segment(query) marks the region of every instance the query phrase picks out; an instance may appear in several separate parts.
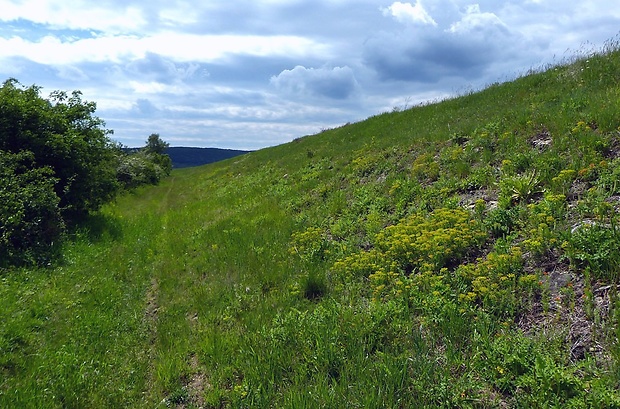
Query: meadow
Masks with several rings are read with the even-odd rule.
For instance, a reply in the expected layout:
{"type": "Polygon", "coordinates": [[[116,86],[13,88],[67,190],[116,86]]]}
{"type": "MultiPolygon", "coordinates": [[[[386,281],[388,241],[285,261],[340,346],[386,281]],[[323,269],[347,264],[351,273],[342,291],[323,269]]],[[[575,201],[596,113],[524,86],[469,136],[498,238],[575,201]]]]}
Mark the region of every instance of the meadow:
{"type": "Polygon", "coordinates": [[[618,294],[620,260],[620,46],[611,40],[604,49],[584,52],[582,57],[530,72],[517,79],[446,100],[389,112],[207,166],[175,170],[157,186],[144,187],[120,197],[71,231],[61,259],[44,268],[6,268],[0,274],[0,408],[240,408],[505,407],[620,408],[620,300],[618,294]]]}

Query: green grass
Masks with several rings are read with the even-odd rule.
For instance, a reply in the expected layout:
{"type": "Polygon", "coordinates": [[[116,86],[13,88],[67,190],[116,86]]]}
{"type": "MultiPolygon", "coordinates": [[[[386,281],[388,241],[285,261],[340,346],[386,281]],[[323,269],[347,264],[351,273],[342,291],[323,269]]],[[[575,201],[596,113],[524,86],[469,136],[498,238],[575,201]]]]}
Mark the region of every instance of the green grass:
{"type": "Polygon", "coordinates": [[[175,171],[157,187],[146,187],[118,199],[73,232],[58,264],[40,269],[8,269],[0,272],[0,408],[219,407],[620,407],[619,301],[616,289],[620,264],[618,218],[620,191],[620,52],[612,41],[605,50],[458,98],[388,113],[212,165],[175,171]]]}

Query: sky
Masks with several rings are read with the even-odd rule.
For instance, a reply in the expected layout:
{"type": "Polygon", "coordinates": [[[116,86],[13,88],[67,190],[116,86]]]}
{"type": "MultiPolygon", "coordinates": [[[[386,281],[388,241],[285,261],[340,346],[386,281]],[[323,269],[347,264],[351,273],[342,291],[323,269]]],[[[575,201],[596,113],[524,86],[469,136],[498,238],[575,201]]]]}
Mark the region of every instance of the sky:
{"type": "Polygon", "coordinates": [[[106,122],[106,128],[114,131],[112,138],[128,147],[143,146],[149,135],[156,132],[171,145],[252,150],[277,145],[380,113],[453,97],[499,82],[511,80],[530,71],[599,49],[620,34],[620,0],[477,0],[417,0],[413,1],[343,0],[207,0],[198,2],[165,0],[0,0],[0,81],[15,77],[22,85],[40,85],[43,98],[54,90],[81,91],[85,100],[97,103],[96,115],[106,122]]]}

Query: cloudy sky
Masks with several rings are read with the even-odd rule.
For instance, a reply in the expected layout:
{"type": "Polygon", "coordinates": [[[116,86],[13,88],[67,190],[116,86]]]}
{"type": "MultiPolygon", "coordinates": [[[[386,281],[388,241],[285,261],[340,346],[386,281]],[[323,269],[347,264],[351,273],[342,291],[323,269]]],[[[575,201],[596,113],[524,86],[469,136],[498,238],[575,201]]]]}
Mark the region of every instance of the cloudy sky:
{"type": "Polygon", "coordinates": [[[82,90],[84,99],[97,102],[97,113],[114,132],[113,138],[128,146],[142,146],[150,133],[158,133],[173,146],[191,146],[254,149],[271,146],[398,107],[441,99],[523,74],[529,69],[564,60],[575,53],[600,48],[607,40],[618,39],[620,27],[620,0],[476,0],[419,0],[398,2],[371,0],[207,0],[199,2],[162,0],[0,0],[0,80],[14,77],[25,85],[39,84],[45,97],[53,90],[82,90]]]}

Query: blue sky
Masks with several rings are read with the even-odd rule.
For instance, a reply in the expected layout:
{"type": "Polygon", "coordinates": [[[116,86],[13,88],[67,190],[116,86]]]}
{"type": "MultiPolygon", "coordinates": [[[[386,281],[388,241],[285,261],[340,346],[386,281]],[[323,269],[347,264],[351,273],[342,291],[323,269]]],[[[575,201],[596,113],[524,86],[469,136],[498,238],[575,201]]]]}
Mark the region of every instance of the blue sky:
{"type": "Polygon", "coordinates": [[[203,1],[63,0],[0,0],[0,79],[17,78],[23,85],[41,85],[43,97],[55,90],[82,90],[84,99],[97,102],[97,113],[114,132],[113,138],[128,146],[142,146],[150,133],[158,133],[173,146],[189,146],[254,149],[280,144],[298,137],[400,107],[437,100],[513,78],[528,71],[602,47],[607,40],[618,39],[620,27],[620,0],[575,1],[557,0],[472,1],[450,0],[383,1],[367,0],[213,0],[203,1]]]}

